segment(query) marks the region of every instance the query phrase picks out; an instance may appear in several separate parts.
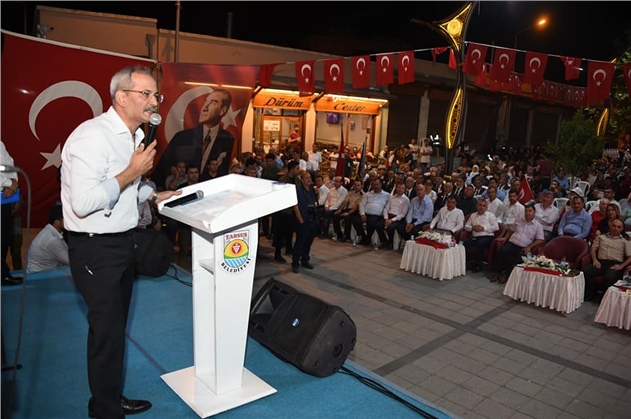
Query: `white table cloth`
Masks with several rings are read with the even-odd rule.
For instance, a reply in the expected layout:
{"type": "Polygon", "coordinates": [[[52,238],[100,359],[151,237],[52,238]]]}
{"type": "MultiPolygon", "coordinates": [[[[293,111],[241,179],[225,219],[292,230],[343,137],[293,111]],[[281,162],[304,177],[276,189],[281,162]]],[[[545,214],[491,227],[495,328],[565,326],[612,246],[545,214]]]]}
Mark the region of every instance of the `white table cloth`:
{"type": "Polygon", "coordinates": [[[565,276],[549,274],[532,271],[527,271],[522,267],[517,266],[513,269],[504,289],[503,294],[515,299],[539,306],[556,310],[565,313],[570,313],[579,308],[583,301],[585,284],[583,273],[581,272],[576,276],[565,276]]]}
{"type": "Polygon", "coordinates": [[[609,326],[614,326],[622,329],[631,330],[631,294],[616,287],[612,286],[608,288],[608,289],[602,299],[594,321],[599,323],[603,323],[609,326]]]}
{"type": "Polygon", "coordinates": [[[445,249],[437,249],[429,245],[419,244],[412,240],[407,240],[405,246],[400,265],[401,269],[433,278],[441,280],[446,279],[452,279],[453,277],[465,275],[466,271],[466,256],[464,246],[459,244],[454,247],[445,249]]]}

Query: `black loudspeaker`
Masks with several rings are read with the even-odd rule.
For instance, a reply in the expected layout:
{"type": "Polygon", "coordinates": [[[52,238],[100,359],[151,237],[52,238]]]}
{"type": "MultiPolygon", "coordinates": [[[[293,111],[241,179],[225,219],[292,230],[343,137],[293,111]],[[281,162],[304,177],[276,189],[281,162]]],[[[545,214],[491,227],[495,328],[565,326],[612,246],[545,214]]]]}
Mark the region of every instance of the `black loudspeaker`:
{"type": "Polygon", "coordinates": [[[251,306],[248,334],[277,356],[295,366],[305,373],[319,377],[325,377],[333,374],[341,368],[356,343],[356,326],[346,312],[338,306],[332,306],[317,298],[300,292],[293,288],[274,279],[270,279],[253,298],[251,306]]]}

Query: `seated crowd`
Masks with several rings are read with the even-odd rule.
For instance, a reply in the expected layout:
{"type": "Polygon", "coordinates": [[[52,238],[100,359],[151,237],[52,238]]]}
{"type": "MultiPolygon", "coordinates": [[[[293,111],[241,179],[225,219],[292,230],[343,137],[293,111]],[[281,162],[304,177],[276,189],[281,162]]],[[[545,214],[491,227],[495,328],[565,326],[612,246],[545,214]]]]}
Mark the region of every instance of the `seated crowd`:
{"type": "MultiPolygon", "coordinates": [[[[389,153],[386,147],[377,157],[368,152],[365,157],[347,146],[343,166],[338,171],[339,154],[334,150],[330,153],[313,143],[312,151],[301,153],[289,146],[281,153],[265,152],[261,149],[245,153],[232,164],[229,172],[296,184],[299,205],[260,219],[261,234],[271,240],[275,249],[275,262],[286,263],[281,250],[292,257],[292,270],[297,273],[300,266],[313,270],[309,254],[314,237],[330,238],[339,243],[348,243],[400,250],[400,243],[428,230],[451,234],[465,246],[467,266],[472,272],[486,271],[491,282],[505,283],[513,267],[528,253],[537,254],[544,244],[561,235],[586,241],[591,247],[591,262],[580,266],[586,278],[585,300],[592,299],[631,269],[631,243],[625,231],[631,228],[631,207],[627,201],[631,192],[631,168],[623,165],[627,162],[603,158],[596,161],[577,183],[539,154],[539,150],[510,150],[487,161],[463,152],[460,166],[452,173],[445,173],[443,165],[432,166],[428,161],[432,151],[425,140],[420,148],[414,141],[389,153]]],[[[59,209],[55,207],[48,226],[32,244],[29,272],[66,264],[67,256],[59,242],[63,232],[63,220],[58,218],[59,209]]],[[[159,215],[156,208],[142,203],[139,207],[139,228],[162,229],[180,251],[190,252],[190,229],[178,222],[159,215]]],[[[157,190],[175,189],[218,177],[217,161],[210,160],[201,177],[199,167],[188,167],[182,160],[173,166],[163,185],[157,185],[157,190]]],[[[141,182],[152,182],[149,174],[141,182]]]]}

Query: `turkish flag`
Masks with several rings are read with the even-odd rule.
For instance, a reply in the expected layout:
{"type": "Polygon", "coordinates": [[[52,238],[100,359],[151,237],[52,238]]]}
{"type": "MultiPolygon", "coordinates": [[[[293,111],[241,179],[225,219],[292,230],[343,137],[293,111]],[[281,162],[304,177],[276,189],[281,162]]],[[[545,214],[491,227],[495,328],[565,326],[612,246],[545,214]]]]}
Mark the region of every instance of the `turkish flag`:
{"type": "Polygon", "coordinates": [[[328,93],[341,93],[345,91],[344,84],[344,58],[340,58],[336,59],[330,59],[324,61],[324,75],[325,91],[328,93]]]}
{"type": "Polygon", "coordinates": [[[520,186],[518,190],[518,200],[523,206],[534,198],[533,194],[527,179],[525,176],[523,176],[520,183],[520,186]]]}
{"type": "Polygon", "coordinates": [[[614,63],[588,60],[587,88],[586,101],[586,105],[590,106],[597,103],[604,104],[604,101],[609,98],[611,86],[614,76],[614,63]]]}
{"type": "Polygon", "coordinates": [[[540,100],[540,93],[541,85],[534,84],[532,85],[531,86],[531,92],[532,100],[540,100]]]}
{"type": "Polygon", "coordinates": [[[572,87],[572,102],[573,100],[572,106],[576,108],[578,108],[582,106],[581,101],[581,91],[580,93],[581,88],[576,87],[572,87]]]}
{"type": "Polygon", "coordinates": [[[543,80],[544,75],[548,59],[548,54],[543,53],[539,53],[527,51],[525,57],[525,65],[523,82],[531,84],[541,84],[543,80]]]}
{"type": "Polygon", "coordinates": [[[377,62],[377,66],[376,81],[378,86],[388,85],[394,82],[394,73],[393,69],[394,65],[394,54],[381,54],[376,57],[377,62]]]}
{"type": "Polygon", "coordinates": [[[580,78],[580,67],[582,59],[580,58],[576,58],[564,56],[558,56],[563,61],[565,68],[565,80],[567,81],[580,78]]]}
{"type": "Polygon", "coordinates": [[[557,92],[557,84],[552,82],[549,82],[548,87],[548,103],[551,104],[555,104],[556,102],[558,90],[557,92]]]}
{"type": "MultiPolygon", "coordinates": [[[[141,65],[153,68],[155,62],[135,57],[127,57],[101,52],[82,50],[76,47],[34,38],[17,37],[3,32],[4,41],[1,64],[1,101],[4,106],[1,113],[2,139],[16,166],[28,175],[32,187],[30,203],[25,182],[21,182],[22,197],[25,207],[31,204],[31,225],[38,228],[48,224],[48,213],[60,197],[59,171],[61,164],[61,151],[68,137],[78,125],[107,111],[112,102],[109,89],[110,81],[115,73],[126,66],[141,65]]],[[[17,179],[23,180],[21,173],[17,179]]]]}
{"type": "Polygon", "coordinates": [[[507,90],[513,92],[517,95],[521,96],[523,93],[522,88],[522,84],[521,75],[517,73],[513,72],[509,78],[508,87],[507,85],[507,90]]]}
{"type": "Polygon", "coordinates": [[[489,65],[489,90],[495,92],[500,92],[502,89],[502,83],[498,80],[495,78],[494,69],[494,65],[489,65]]]}
{"type": "Polygon", "coordinates": [[[370,58],[369,54],[364,56],[356,56],[352,57],[352,85],[354,89],[368,88],[370,85],[370,58]]]}
{"type": "Polygon", "coordinates": [[[567,106],[573,106],[574,102],[573,95],[573,89],[571,86],[563,85],[561,89],[562,89],[564,93],[563,92],[564,101],[567,106]]]}
{"type": "Polygon", "coordinates": [[[437,55],[441,54],[451,48],[447,47],[436,47],[431,50],[431,52],[433,59],[434,63],[436,60],[437,55]]]}
{"type": "Polygon", "coordinates": [[[483,62],[482,70],[478,75],[477,73],[475,80],[475,84],[486,88],[488,84],[488,79],[487,64],[483,62]]]}
{"type": "Polygon", "coordinates": [[[487,51],[488,46],[473,43],[469,43],[467,49],[467,53],[465,57],[465,61],[463,67],[463,72],[469,74],[476,75],[480,74],[483,70],[483,66],[485,62],[487,51]]]}
{"type": "Polygon", "coordinates": [[[515,58],[516,54],[516,50],[512,49],[498,48],[496,46],[494,53],[494,59],[491,76],[492,80],[494,78],[500,82],[507,83],[514,66],[515,58]]]}
{"type": "Polygon", "coordinates": [[[271,87],[272,74],[275,68],[279,64],[275,63],[273,64],[264,64],[260,66],[258,81],[258,84],[263,87],[271,87]]]}
{"type": "Polygon", "coordinates": [[[631,96],[631,63],[624,63],[623,66],[623,71],[627,89],[628,91],[629,96],[631,96]]]}
{"type": "Polygon", "coordinates": [[[415,81],[414,64],[414,51],[406,51],[398,53],[398,84],[412,83],[415,81]]]}
{"type": "Polygon", "coordinates": [[[458,69],[458,64],[454,50],[451,48],[449,48],[450,53],[449,54],[449,62],[448,66],[453,69],[456,70],[458,69]]]}
{"type": "Polygon", "coordinates": [[[299,96],[310,96],[314,94],[315,89],[314,60],[307,61],[300,61],[295,63],[296,78],[299,92],[299,96]]]}
{"type": "Polygon", "coordinates": [[[549,90],[548,90],[550,82],[544,80],[541,84],[540,87],[539,91],[540,93],[540,99],[546,101],[548,98],[549,90]]]}
{"type": "Polygon", "coordinates": [[[588,106],[587,105],[587,88],[579,88],[580,94],[580,107],[588,106]]]}

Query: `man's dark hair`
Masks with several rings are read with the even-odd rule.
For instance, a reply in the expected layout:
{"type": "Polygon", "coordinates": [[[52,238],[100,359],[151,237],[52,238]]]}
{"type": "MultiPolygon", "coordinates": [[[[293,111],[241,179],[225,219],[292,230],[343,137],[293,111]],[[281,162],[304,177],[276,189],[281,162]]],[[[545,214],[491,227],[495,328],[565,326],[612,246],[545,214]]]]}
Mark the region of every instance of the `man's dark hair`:
{"type": "Polygon", "coordinates": [[[56,220],[62,220],[63,218],[62,205],[56,205],[50,209],[49,212],[49,224],[53,225],[56,220]]]}
{"type": "Polygon", "coordinates": [[[276,158],[276,156],[272,153],[267,153],[265,157],[266,159],[270,159],[275,160],[276,158]]]}
{"type": "Polygon", "coordinates": [[[535,204],[533,203],[528,203],[524,205],[524,210],[528,208],[533,208],[531,209],[535,210],[535,204]]]}
{"type": "Polygon", "coordinates": [[[299,162],[295,161],[296,160],[292,160],[287,163],[287,171],[289,172],[293,170],[294,170],[295,167],[299,166],[299,162]]]}

